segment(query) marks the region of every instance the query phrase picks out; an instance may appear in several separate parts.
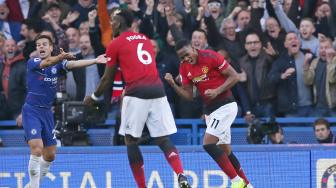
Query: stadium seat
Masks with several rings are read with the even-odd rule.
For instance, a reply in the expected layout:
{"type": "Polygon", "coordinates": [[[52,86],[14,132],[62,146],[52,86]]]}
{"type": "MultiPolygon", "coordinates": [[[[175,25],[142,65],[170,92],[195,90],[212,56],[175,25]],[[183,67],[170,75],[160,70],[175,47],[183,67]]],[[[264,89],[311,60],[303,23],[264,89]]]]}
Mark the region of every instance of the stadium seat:
{"type": "Polygon", "coordinates": [[[0,138],[2,139],[4,147],[19,147],[28,146],[25,140],[24,135],[24,131],[22,130],[0,130],[0,138]]]}
{"type": "Polygon", "coordinates": [[[171,139],[175,145],[191,145],[192,143],[192,134],[191,129],[187,128],[178,128],[177,131],[178,129],[177,133],[174,134],[170,136],[171,139]]]}
{"type": "Polygon", "coordinates": [[[113,145],[113,143],[114,129],[108,128],[110,129],[88,129],[87,133],[88,133],[90,141],[90,143],[94,146],[108,146],[113,145]]]}

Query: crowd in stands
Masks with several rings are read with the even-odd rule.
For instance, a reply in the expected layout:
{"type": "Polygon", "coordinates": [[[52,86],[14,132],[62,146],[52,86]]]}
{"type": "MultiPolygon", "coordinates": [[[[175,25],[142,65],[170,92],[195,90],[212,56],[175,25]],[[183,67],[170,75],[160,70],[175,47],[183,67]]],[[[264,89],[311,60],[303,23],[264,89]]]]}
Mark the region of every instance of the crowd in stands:
{"type": "MultiPolygon", "coordinates": [[[[109,20],[120,9],[131,9],[137,18],[131,28],[145,34],[151,39],[156,51],[157,68],[165,86],[167,97],[176,118],[200,118],[202,114],[202,106],[198,91],[194,88],[194,100],[191,102],[180,99],[164,79],[165,73],[171,73],[178,81],[179,60],[174,49],[175,42],[183,38],[189,39],[194,49],[212,49],[224,55],[240,76],[240,82],[232,89],[239,106],[239,117],[244,117],[248,122],[254,117],[308,117],[327,117],[336,116],[336,0],[65,0],[0,0],[0,120],[15,119],[20,113],[26,94],[26,61],[36,56],[34,39],[41,33],[51,36],[54,41],[55,49],[54,54],[58,54],[60,48],[75,54],[78,59],[92,59],[105,52],[106,47],[112,39],[113,29],[109,20]]],[[[104,66],[93,65],[85,68],[76,69],[67,73],[59,81],[58,92],[67,94],[71,100],[81,101],[94,91],[104,71],[104,66]]],[[[113,84],[101,99],[106,105],[106,110],[110,118],[115,118],[120,106],[120,98],[123,88],[122,70],[118,71],[113,84]]]]}

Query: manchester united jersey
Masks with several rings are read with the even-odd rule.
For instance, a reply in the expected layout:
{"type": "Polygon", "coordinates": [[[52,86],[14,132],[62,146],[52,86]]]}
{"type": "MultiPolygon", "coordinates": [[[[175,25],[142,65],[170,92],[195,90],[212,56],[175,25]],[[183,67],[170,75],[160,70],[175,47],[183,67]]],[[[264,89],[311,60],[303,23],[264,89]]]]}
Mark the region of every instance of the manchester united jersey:
{"type": "Polygon", "coordinates": [[[163,85],[160,79],[156,66],[154,51],[153,47],[149,39],[145,35],[135,32],[129,31],[123,33],[112,41],[107,48],[106,55],[108,59],[107,66],[111,67],[119,64],[122,71],[122,74],[126,84],[125,87],[125,95],[148,99],[151,98],[157,98],[165,96],[163,85]]]}
{"type": "Polygon", "coordinates": [[[204,102],[208,106],[215,105],[222,102],[227,101],[228,99],[232,100],[232,94],[230,90],[225,91],[216,97],[215,99],[211,100],[204,94],[207,89],[214,89],[219,87],[225,82],[227,78],[220,72],[228,68],[229,64],[224,58],[224,57],[217,53],[213,51],[209,50],[198,50],[198,56],[196,64],[192,64],[185,62],[181,63],[180,68],[180,73],[182,80],[182,85],[194,84],[197,88],[204,102]]]}

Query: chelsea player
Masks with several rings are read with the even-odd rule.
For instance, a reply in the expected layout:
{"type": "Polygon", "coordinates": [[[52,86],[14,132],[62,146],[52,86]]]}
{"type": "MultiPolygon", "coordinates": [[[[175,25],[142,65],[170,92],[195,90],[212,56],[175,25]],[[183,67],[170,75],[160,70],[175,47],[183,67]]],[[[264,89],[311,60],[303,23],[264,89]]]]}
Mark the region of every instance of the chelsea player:
{"type": "Polygon", "coordinates": [[[57,82],[58,77],[65,71],[72,69],[91,65],[97,63],[106,63],[105,55],[99,55],[96,59],[71,61],[70,59],[74,59],[74,56],[60,49],[60,54],[56,56],[50,56],[53,49],[52,39],[46,35],[40,35],[35,40],[38,57],[29,59],[27,63],[27,96],[22,111],[22,122],[25,133],[25,136],[30,148],[30,157],[28,169],[30,181],[24,188],[38,188],[42,179],[47,173],[52,162],[55,158],[56,148],[56,139],[54,129],[54,122],[53,115],[51,108],[55,98],[57,82]]]}

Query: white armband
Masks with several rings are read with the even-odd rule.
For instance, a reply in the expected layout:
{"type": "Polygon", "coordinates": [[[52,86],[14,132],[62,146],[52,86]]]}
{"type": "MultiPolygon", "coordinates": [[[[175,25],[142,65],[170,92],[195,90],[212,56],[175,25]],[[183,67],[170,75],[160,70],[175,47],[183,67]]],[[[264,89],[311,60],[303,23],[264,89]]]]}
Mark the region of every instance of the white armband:
{"type": "Polygon", "coordinates": [[[94,101],[98,101],[99,100],[98,97],[96,97],[94,93],[92,93],[91,97],[94,101]]]}

